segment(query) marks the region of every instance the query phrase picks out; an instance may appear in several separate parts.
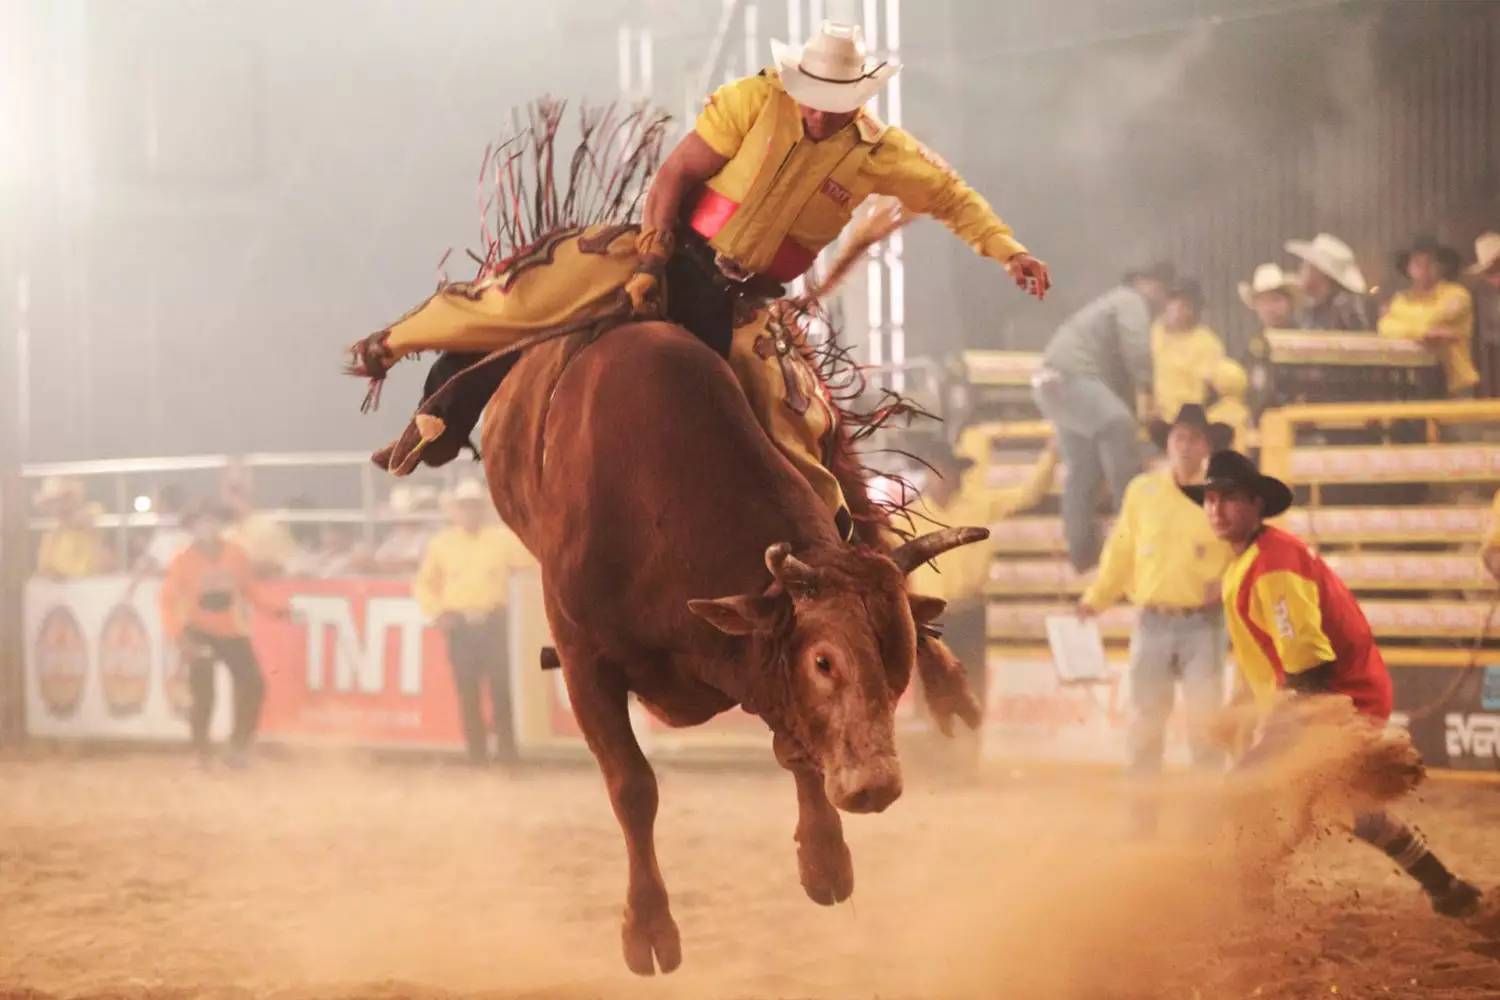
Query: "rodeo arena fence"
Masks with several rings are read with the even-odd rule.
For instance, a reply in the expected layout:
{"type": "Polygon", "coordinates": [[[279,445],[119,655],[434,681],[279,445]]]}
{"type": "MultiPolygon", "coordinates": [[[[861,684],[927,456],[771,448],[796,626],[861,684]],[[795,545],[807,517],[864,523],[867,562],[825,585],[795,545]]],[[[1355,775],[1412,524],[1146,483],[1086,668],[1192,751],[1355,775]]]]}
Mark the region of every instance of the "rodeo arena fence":
{"type": "MultiPolygon", "coordinates": [[[[1293,404],[1262,412],[1255,442],[1263,468],[1294,485],[1299,501],[1281,522],[1314,545],[1358,595],[1392,668],[1398,723],[1408,726],[1430,767],[1454,776],[1494,779],[1500,771],[1500,594],[1479,557],[1500,475],[1500,400],[1293,404]]],[[[269,683],[261,731],[266,742],[459,752],[464,744],[445,644],[418,607],[407,579],[352,578],[277,579],[266,584],[298,612],[292,622],[258,616],[252,625],[269,683]]],[[[988,589],[989,678],[981,746],[987,760],[1020,765],[1115,765],[1122,759],[1129,692],[1124,664],[1135,612],[1120,606],[1100,616],[1113,676],[1106,683],[1061,684],[1045,639],[1047,615],[1070,612],[1088,579],[1069,567],[1054,495],[1030,512],[991,527],[998,543],[988,589]]],[[[186,740],[187,683],[173,643],[163,640],[156,579],[121,575],[64,582],[32,579],[25,593],[24,710],[27,736],[40,740],[170,743],[186,740]]],[[[976,418],[1008,420],[993,446],[989,485],[998,489],[1022,481],[1051,432],[1030,407],[1029,378],[1036,354],[966,351],[943,377],[924,380],[951,427],[976,418]]],[[[523,569],[510,578],[508,648],[513,733],[522,759],[582,757],[587,751],[574,721],[560,671],[540,669],[541,652],[551,644],[537,572],[523,569]]],[[[770,737],[760,721],[737,710],[695,729],[673,730],[637,710],[637,732],[652,758],[691,761],[764,760],[770,737]]],[[[257,473],[358,477],[359,507],[272,512],[286,521],[359,524],[371,540],[386,522],[425,516],[392,514],[377,503],[377,476],[361,455],[251,455],[257,473]]],[[[153,524],[151,515],[131,513],[131,487],[167,474],[222,469],[227,457],[76,463],[27,468],[27,478],[68,475],[110,483],[117,509],[99,519],[126,552],[126,532],[153,524]]],[[[1370,358],[1331,355],[1314,341],[1299,362],[1333,372],[1346,362],[1369,366],[1370,358]]],[[[899,708],[899,724],[908,734],[929,729],[918,695],[909,689],[899,708]]],[[[1185,723],[1179,712],[1170,731],[1169,761],[1187,762],[1185,723]]],[[[216,699],[215,734],[228,732],[229,698],[216,699]]]]}

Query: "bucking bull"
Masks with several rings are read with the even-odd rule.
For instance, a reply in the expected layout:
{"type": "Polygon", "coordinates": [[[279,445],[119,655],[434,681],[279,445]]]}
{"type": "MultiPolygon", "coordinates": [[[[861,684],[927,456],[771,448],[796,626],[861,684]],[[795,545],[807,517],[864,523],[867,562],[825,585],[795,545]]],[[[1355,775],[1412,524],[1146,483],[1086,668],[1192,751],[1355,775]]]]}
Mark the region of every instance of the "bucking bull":
{"type": "MultiPolygon", "coordinates": [[[[559,328],[475,365],[469,384],[492,389],[483,372],[504,374],[485,411],[480,447],[496,509],[541,564],[546,611],[577,722],[602,772],[627,844],[629,878],[622,934],[625,962],[638,975],[676,970],[682,945],[654,848],[657,781],[630,725],[629,695],[671,727],[695,726],[738,706],[768,724],[777,761],[794,777],[799,809],[795,838],[801,883],[811,900],[827,906],[849,899],[855,878],[838,811],[880,813],[903,792],[893,710],[918,665],[930,709],[946,732],[955,715],[977,726],[978,706],[957,665],[927,627],[944,611],[943,601],[907,593],[904,575],[946,550],[987,537],[984,528],[958,526],[895,544],[867,540],[894,537],[887,525],[872,534],[864,483],[842,472],[840,484],[865,528],[865,542],[844,540],[826,503],[773,440],[727,359],[678,324],[636,321],[604,309],[605,321],[559,328]]],[[[612,246],[631,245],[635,229],[617,213],[586,228],[558,226],[480,271],[488,287],[520,288],[521,270],[564,260],[555,237],[569,234],[605,267],[612,246]]],[[[897,223],[890,219],[849,237],[830,277],[837,277],[897,223]]],[[[765,307],[792,324],[802,304],[770,302],[765,307]]],[[[375,375],[366,357],[353,370],[375,375]]]]}

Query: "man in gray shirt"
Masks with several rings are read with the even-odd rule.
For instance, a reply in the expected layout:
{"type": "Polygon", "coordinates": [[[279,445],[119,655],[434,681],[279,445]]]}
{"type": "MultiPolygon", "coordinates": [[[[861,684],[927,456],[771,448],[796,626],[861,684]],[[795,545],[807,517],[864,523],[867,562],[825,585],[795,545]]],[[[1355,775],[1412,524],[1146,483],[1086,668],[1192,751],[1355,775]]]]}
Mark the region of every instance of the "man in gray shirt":
{"type": "Polygon", "coordinates": [[[1126,274],[1120,285],[1079,310],[1058,329],[1045,350],[1042,364],[1034,378],[1036,403],[1044,417],[1054,425],[1060,457],[1067,470],[1061,505],[1070,563],[1081,573],[1097,565],[1101,546],[1097,504],[1101,481],[1108,484],[1115,510],[1119,509],[1127,485],[1140,469],[1140,453],[1132,393],[1151,391],[1153,372],[1150,329],[1153,317],[1163,306],[1176,270],[1169,264],[1161,263],[1126,274]]]}

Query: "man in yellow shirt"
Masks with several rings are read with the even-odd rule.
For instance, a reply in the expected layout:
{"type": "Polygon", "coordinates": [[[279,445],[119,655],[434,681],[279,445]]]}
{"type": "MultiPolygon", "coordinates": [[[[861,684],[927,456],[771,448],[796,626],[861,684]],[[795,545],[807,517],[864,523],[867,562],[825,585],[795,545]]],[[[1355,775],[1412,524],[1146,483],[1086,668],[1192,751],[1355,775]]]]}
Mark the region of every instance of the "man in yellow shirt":
{"type": "Polygon", "coordinates": [[[1225,353],[1222,342],[1212,330],[1200,322],[1204,299],[1200,284],[1193,279],[1182,279],[1169,290],[1166,306],[1161,317],[1152,327],[1152,356],[1154,368],[1154,392],[1157,413],[1174,416],[1185,404],[1205,404],[1208,385],[1225,353]]]}
{"type": "MultiPolygon", "coordinates": [[[[977,252],[1001,262],[1018,286],[1041,299],[1050,287],[1050,271],[1021,245],[987,202],[940,157],[904,131],[877,120],[864,106],[901,67],[895,62],[868,59],[859,26],[825,22],[802,50],[773,43],[773,67],[719,87],[656,174],[647,194],[633,268],[623,286],[640,317],[667,316],[728,358],[752,401],[772,399],[776,421],[756,407],[767,432],[830,507],[846,533],[850,520],[836,479],[823,472],[820,452],[828,440],[833,419],[813,372],[764,306],[810,268],[820,251],[837,239],[862,203],[873,196],[893,197],[907,213],[934,216],[977,252]]],[[[487,353],[512,346],[536,331],[536,303],[569,298],[534,290],[527,296],[475,285],[436,297],[388,329],[356,346],[352,372],[379,379],[398,358],[422,350],[487,353]]],[[[437,466],[455,458],[480,414],[482,401],[468,413],[451,412],[422,431],[421,461],[437,466]]],[[[598,276],[619,266],[619,256],[606,247],[569,258],[565,279],[592,288],[609,285],[598,276]]],[[[437,363],[458,370],[477,354],[451,353],[437,363]]],[[[385,449],[375,459],[395,470],[404,459],[385,449]]],[[[559,267],[531,271],[533,282],[559,267]]]]}
{"type": "Polygon", "coordinates": [[[508,632],[506,615],[511,570],[536,565],[515,535],[492,519],[488,494],[477,481],[465,480],[456,487],[448,502],[451,525],[432,538],[412,589],[421,609],[445,635],[470,762],[482,766],[489,762],[488,735],[480,690],[487,681],[500,761],[511,761],[515,756],[509,674],[507,668],[508,632]]]}
{"type": "Polygon", "coordinates": [[[1396,258],[1398,270],[1410,279],[1410,288],[1395,295],[1377,325],[1380,336],[1403,338],[1422,342],[1437,355],[1446,373],[1448,394],[1452,398],[1473,398],[1479,377],[1472,360],[1474,305],[1470,290],[1454,281],[1462,262],[1458,252],[1429,237],[1420,237],[1396,258]]]}
{"type": "MultiPolygon", "coordinates": [[[[1122,511],[1106,543],[1096,579],[1084,593],[1077,608],[1081,617],[1093,617],[1126,596],[1139,609],[1129,653],[1130,722],[1127,753],[1127,770],[1132,780],[1147,783],[1159,776],[1163,762],[1165,735],[1179,681],[1183,688],[1189,716],[1189,742],[1195,767],[1218,770],[1224,758],[1202,725],[1225,705],[1224,680],[1228,642],[1221,599],[1221,578],[1233,555],[1228,544],[1216,538],[1203,512],[1178,487],[1199,482],[1210,454],[1228,446],[1233,431],[1225,425],[1209,423],[1200,404],[1187,404],[1170,426],[1157,419],[1151,426],[1152,438],[1168,454],[1165,467],[1139,475],[1127,489],[1122,511]]],[[[1153,834],[1157,823],[1157,809],[1148,789],[1140,788],[1131,808],[1136,833],[1153,834]]]]}
{"type": "Polygon", "coordinates": [[[95,524],[100,509],[87,501],[86,491],[82,483],[74,479],[48,477],[34,498],[34,503],[40,513],[57,517],[57,523],[42,536],[37,555],[37,575],[56,580],[80,579],[100,575],[109,571],[112,561],[95,524]]]}

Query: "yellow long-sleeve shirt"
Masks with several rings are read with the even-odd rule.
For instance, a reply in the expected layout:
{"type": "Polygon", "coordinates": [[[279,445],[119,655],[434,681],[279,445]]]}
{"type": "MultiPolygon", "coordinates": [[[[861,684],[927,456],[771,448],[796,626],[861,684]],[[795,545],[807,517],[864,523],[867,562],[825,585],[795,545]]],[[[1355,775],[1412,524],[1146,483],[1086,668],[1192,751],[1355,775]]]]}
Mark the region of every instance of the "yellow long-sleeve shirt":
{"type": "Polygon", "coordinates": [[[1222,576],[1234,556],[1229,546],[1214,536],[1203,510],[1181,493],[1168,467],[1139,475],[1127,486],[1121,512],[1104,547],[1097,576],[1081,598],[1084,605],[1102,611],[1126,595],[1137,607],[1197,608],[1216,601],[1222,576]]]}
{"type": "Polygon", "coordinates": [[[415,597],[424,614],[434,618],[446,612],[463,614],[493,612],[508,605],[509,575],[512,570],[536,565],[534,560],[511,531],[500,526],[487,526],[472,534],[454,526],[446,529],[434,537],[428,547],[413,587],[415,597]]]}
{"type": "Polygon", "coordinates": [[[720,252],[747,271],[787,280],[841,233],[860,204],[873,194],[895,197],[908,211],[935,217],[980,254],[1003,261],[1025,250],[983,197],[968,186],[946,162],[900,128],[886,126],[864,111],[840,133],[820,141],[807,140],[797,103],[787,94],[774,70],[722,85],[707,101],[694,126],[699,138],[729,161],[711,181],[693,213],[692,224],[720,252]]]}
{"type": "Polygon", "coordinates": [[[55,579],[77,579],[98,575],[103,572],[106,565],[106,555],[102,540],[95,529],[82,527],[58,527],[44,534],[40,542],[37,558],[37,571],[40,576],[55,579]]]}
{"type": "Polygon", "coordinates": [[[1154,391],[1157,410],[1166,421],[1173,421],[1184,404],[1204,404],[1208,387],[1225,355],[1222,341],[1210,328],[1200,325],[1186,332],[1169,332],[1161,322],[1153,324],[1151,334],[1152,356],[1155,370],[1154,391]]]}
{"type": "Polygon", "coordinates": [[[1462,285],[1451,282],[1439,282],[1428,295],[1419,297],[1408,290],[1398,293],[1392,298],[1386,314],[1379,321],[1377,329],[1380,336],[1420,340],[1436,326],[1449,326],[1457,332],[1457,339],[1437,346],[1435,351],[1446,373],[1449,393],[1455,394],[1466,391],[1477,384],[1479,377],[1472,360],[1472,342],[1474,326],[1474,311],[1472,294],[1462,285]]]}
{"type": "MultiPolygon", "coordinates": [[[[967,471],[947,504],[941,506],[924,502],[915,506],[913,514],[919,525],[925,520],[936,526],[988,526],[1027,509],[1039,502],[1051,489],[1057,465],[1056,453],[1049,450],[1038,462],[1029,481],[1019,486],[996,490],[985,483],[988,468],[989,436],[987,432],[994,425],[983,425],[968,429],[955,451],[962,456],[976,459],[976,464],[967,471]],[[983,448],[981,458],[969,452],[983,448]]],[[[981,596],[988,579],[996,542],[986,541],[952,550],[913,571],[907,578],[910,592],[944,599],[953,605],[973,600],[981,596]]]]}

